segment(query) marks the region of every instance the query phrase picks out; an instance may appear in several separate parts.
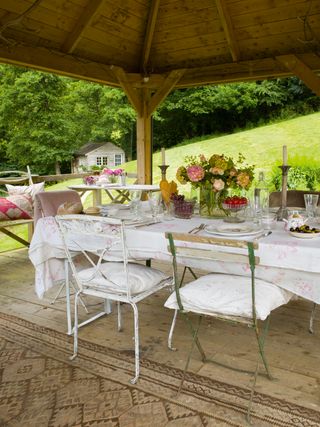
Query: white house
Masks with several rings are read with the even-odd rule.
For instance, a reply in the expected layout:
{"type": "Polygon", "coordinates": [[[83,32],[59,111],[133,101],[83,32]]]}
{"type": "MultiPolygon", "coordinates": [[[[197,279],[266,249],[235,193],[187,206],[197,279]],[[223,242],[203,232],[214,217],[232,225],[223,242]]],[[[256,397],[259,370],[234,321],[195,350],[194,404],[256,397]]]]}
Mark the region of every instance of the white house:
{"type": "Polygon", "coordinates": [[[83,146],[74,154],[73,169],[73,173],[82,172],[84,168],[89,169],[93,166],[104,166],[112,168],[116,167],[120,165],[125,162],[125,152],[121,148],[110,142],[102,142],[98,143],[90,142],[83,146]]]}

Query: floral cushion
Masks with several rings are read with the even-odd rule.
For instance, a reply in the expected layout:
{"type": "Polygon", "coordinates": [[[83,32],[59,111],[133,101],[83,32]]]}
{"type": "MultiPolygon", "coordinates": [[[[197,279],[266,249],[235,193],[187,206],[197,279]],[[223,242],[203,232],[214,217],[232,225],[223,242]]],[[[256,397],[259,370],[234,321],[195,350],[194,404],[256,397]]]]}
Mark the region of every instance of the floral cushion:
{"type": "Polygon", "coordinates": [[[34,200],[36,194],[42,191],[44,191],[44,187],[45,183],[41,182],[42,183],[32,184],[28,186],[22,186],[6,184],[6,186],[9,196],[18,195],[29,195],[33,198],[31,199],[34,200]]]}
{"type": "Polygon", "coordinates": [[[10,196],[6,198],[0,198],[0,221],[4,221],[22,219],[28,219],[32,218],[33,212],[33,206],[32,199],[31,195],[24,194],[10,196]]]}

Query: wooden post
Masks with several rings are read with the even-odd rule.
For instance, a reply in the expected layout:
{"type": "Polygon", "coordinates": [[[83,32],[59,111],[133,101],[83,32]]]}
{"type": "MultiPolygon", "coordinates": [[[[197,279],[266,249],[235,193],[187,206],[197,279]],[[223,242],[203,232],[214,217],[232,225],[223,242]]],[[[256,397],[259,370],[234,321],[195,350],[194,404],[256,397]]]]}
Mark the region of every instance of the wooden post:
{"type": "Polygon", "coordinates": [[[151,115],[148,115],[148,104],[151,94],[150,90],[146,89],[142,89],[142,102],[143,106],[142,111],[142,115],[138,115],[137,120],[137,163],[138,179],[138,183],[143,184],[152,184],[152,119],[151,115]]]}

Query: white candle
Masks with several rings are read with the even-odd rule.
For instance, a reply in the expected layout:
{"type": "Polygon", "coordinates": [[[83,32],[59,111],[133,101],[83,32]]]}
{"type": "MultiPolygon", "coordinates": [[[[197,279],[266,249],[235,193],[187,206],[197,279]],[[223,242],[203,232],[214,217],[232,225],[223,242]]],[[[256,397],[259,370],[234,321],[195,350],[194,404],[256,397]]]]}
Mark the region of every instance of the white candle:
{"type": "Polygon", "coordinates": [[[288,160],[287,147],[285,144],[283,147],[283,166],[287,166],[288,160]]]}
{"type": "Polygon", "coordinates": [[[165,148],[163,148],[165,147],[161,148],[161,155],[162,161],[162,165],[163,165],[167,164],[165,162],[165,148]]]}

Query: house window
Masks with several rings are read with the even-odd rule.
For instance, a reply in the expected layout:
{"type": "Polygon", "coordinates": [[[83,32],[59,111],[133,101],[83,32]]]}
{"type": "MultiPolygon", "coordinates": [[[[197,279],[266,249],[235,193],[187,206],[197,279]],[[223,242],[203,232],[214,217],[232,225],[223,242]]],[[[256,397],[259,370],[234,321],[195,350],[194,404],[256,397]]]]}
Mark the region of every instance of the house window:
{"type": "Polygon", "coordinates": [[[103,166],[101,165],[106,166],[108,163],[108,157],[106,156],[100,156],[96,158],[96,165],[99,166],[103,166]]]}
{"type": "Polygon", "coordinates": [[[122,164],[122,155],[120,154],[115,154],[114,163],[115,166],[118,166],[122,164]]]}

